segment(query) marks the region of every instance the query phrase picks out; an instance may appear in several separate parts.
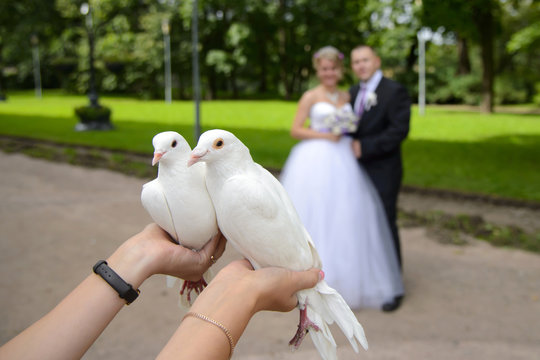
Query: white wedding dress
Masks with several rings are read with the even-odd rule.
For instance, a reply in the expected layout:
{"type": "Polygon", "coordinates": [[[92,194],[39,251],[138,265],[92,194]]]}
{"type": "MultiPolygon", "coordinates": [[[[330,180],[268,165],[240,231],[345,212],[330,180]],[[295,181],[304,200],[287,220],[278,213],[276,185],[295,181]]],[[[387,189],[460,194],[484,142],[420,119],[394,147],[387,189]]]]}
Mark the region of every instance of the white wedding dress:
{"type": "MultiPolygon", "coordinates": [[[[326,281],[342,295],[351,308],[380,308],[382,304],[393,300],[395,296],[404,294],[402,279],[389,228],[380,199],[366,172],[359,164],[353,154],[351,145],[352,139],[346,135],[337,142],[320,139],[313,139],[301,141],[292,149],[281,174],[280,180],[290,196],[321,257],[326,281]]],[[[328,131],[327,118],[337,112],[353,112],[349,103],[338,109],[329,102],[316,102],[310,110],[310,127],[319,131],[328,131]]]]}

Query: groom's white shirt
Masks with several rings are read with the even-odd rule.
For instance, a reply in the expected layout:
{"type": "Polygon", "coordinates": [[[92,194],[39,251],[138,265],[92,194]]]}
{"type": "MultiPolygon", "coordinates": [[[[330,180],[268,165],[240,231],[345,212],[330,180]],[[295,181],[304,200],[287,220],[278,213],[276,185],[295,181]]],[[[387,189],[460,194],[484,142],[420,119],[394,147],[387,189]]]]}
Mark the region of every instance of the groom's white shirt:
{"type": "MultiPolygon", "coordinates": [[[[368,93],[375,92],[375,91],[381,80],[383,76],[383,74],[381,70],[377,70],[368,81],[364,83],[360,81],[360,86],[362,86],[362,84],[366,84],[366,97],[368,93]]],[[[355,100],[354,107],[355,114],[358,114],[360,106],[361,96],[361,91],[359,91],[357,95],[355,100]]]]}

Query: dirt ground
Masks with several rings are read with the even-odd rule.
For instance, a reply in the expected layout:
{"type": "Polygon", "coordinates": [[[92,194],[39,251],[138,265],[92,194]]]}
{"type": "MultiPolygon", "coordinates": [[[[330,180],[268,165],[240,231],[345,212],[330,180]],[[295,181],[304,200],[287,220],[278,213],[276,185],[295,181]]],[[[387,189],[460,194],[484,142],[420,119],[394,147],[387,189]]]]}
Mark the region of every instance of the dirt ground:
{"type": "MultiPolygon", "coordinates": [[[[540,256],[518,250],[495,248],[484,242],[472,240],[467,246],[445,245],[433,240],[423,227],[401,229],[404,256],[405,302],[399,310],[389,314],[374,310],[357,311],[356,315],[365,328],[370,346],[370,350],[355,354],[337,328],[333,329],[342,359],[538,359],[540,355],[540,256]]],[[[22,155],[0,153],[0,344],[4,343],[47,312],[89,274],[94,263],[107,256],[120,244],[151,220],[140,204],[139,196],[143,180],[104,170],[85,168],[33,159],[22,155]]],[[[141,286],[141,296],[132,305],[124,308],[85,356],[84,359],[152,359],[175,330],[185,311],[178,307],[177,289],[166,289],[164,276],[155,276],[141,286]]],[[[290,352],[286,343],[296,330],[297,310],[290,313],[261,313],[254,317],[238,344],[234,359],[319,359],[308,338],[297,352],[290,352]]],[[[488,221],[503,224],[514,224],[528,230],[538,230],[540,226],[540,211],[410,194],[401,194],[400,207],[406,210],[440,210],[450,213],[480,214],[488,221]]],[[[238,256],[230,247],[217,267],[238,256]]]]}

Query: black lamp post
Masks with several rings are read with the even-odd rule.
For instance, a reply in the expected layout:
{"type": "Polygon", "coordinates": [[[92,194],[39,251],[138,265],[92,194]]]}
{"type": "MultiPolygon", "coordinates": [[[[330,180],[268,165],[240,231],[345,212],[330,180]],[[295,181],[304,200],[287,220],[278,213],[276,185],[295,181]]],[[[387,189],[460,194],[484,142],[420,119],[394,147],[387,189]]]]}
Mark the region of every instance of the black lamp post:
{"type": "Polygon", "coordinates": [[[198,1],[194,0],[193,4],[192,17],[192,51],[193,85],[193,94],[195,105],[195,141],[197,141],[201,135],[200,112],[200,100],[201,96],[200,87],[199,66],[198,49],[198,1]]]}
{"type": "Polygon", "coordinates": [[[90,5],[87,3],[83,3],[80,8],[81,14],[85,15],[86,21],[86,29],[88,34],[89,48],[89,89],[88,96],[90,103],[90,107],[98,107],[98,96],[95,85],[95,79],[94,56],[94,34],[92,14],[90,5]]]}
{"type": "Polygon", "coordinates": [[[75,130],[79,131],[96,130],[111,130],[113,127],[110,121],[110,109],[99,104],[98,99],[98,94],[96,90],[94,59],[94,46],[95,40],[91,6],[87,3],[83,3],[80,8],[81,14],[85,16],[89,45],[89,83],[88,96],[90,104],[86,106],[79,107],[74,110],[80,121],[75,127],[75,130]]]}

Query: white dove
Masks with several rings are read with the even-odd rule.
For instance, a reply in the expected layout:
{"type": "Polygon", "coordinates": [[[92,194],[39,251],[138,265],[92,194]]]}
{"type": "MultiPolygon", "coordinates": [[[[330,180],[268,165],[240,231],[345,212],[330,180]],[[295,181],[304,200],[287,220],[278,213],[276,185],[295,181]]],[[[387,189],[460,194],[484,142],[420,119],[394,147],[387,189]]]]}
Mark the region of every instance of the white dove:
{"type": "MultiPolygon", "coordinates": [[[[270,266],[277,266],[299,271],[314,267],[321,268],[321,261],[310,237],[303,225],[284,189],[277,179],[261,166],[253,161],[248,148],[230,132],[216,129],[202,133],[197,145],[191,153],[190,166],[199,162],[205,162],[207,166],[206,182],[208,191],[213,201],[220,230],[230,243],[244,256],[249,260],[255,269],[270,266]]],[[[363,329],[354,314],[339,293],[330,287],[322,280],[314,288],[298,292],[300,319],[297,332],[289,344],[297,348],[310,328],[311,337],[322,358],[328,360],[337,358],[337,347],[328,325],[336,322],[348,339],[357,353],[359,348],[357,340],[366,350],[368,346],[363,329]]]]}
{"type": "MultiPolygon", "coordinates": [[[[172,238],[181,245],[194,250],[200,250],[218,231],[216,217],[212,202],[207,191],[205,181],[205,165],[187,167],[191,149],[186,140],[179,133],[172,131],[167,131],[155,135],[152,141],[155,150],[152,165],[159,163],[157,178],[143,185],[141,199],[143,206],[157,224],[170,234],[172,238]]],[[[205,277],[210,277],[209,269],[199,282],[185,281],[179,295],[183,296],[185,292],[188,303],[191,303],[191,291],[195,290],[198,295],[206,285],[205,277]]],[[[172,277],[167,277],[167,282],[170,287],[176,279],[172,277]]]]}

